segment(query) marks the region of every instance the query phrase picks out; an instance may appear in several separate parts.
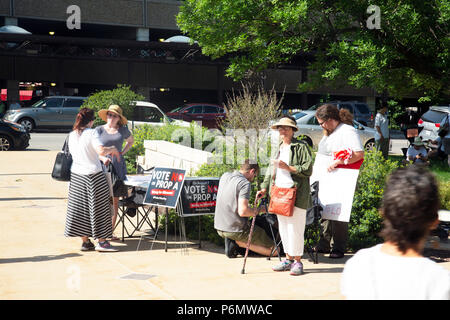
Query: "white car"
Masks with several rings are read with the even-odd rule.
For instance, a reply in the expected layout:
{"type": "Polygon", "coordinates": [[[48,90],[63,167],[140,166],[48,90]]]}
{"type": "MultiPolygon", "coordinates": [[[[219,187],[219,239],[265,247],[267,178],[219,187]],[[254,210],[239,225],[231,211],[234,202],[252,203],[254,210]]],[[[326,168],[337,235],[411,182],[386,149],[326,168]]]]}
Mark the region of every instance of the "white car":
{"type": "Polygon", "coordinates": [[[429,110],[422,115],[418,122],[418,127],[423,129],[421,130],[419,135],[422,141],[435,140],[438,136],[438,131],[440,127],[440,124],[445,117],[450,113],[450,106],[432,106],[429,110]]]}
{"type": "Polygon", "coordinates": [[[185,121],[179,120],[175,120],[170,118],[155,104],[150,102],[142,101],[136,101],[136,104],[134,108],[133,116],[128,121],[127,127],[131,130],[137,126],[145,124],[160,126],[170,123],[181,126],[185,127],[189,127],[190,123],[185,121]]]}

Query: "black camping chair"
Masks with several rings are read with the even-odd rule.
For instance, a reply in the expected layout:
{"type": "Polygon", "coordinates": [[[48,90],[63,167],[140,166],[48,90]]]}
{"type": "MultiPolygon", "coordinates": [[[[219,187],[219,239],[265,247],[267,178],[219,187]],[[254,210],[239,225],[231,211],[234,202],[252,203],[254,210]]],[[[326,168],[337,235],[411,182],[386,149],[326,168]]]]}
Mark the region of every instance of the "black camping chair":
{"type": "Polygon", "coordinates": [[[318,252],[314,250],[318,243],[320,237],[321,227],[320,220],[322,216],[323,207],[320,203],[318,195],[319,191],[319,181],[315,181],[311,186],[312,207],[307,209],[306,217],[305,240],[305,248],[315,265],[318,263],[318,252]]]}

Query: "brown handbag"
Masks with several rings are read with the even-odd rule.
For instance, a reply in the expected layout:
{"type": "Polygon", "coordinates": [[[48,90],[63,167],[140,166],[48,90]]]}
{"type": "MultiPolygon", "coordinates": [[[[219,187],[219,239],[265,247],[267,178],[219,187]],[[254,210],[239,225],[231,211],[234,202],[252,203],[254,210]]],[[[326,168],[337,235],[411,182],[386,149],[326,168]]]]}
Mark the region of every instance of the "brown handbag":
{"type": "Polygon", "coordinates": [[[274,165],[274,172],[272,176],[272,185],[270,193],[270,199],[268,211],[271,213],[285,216],[289,217],[293,215],[293,212],[296,200],[296,196],[297,188],[295,187],[291,188],[287,188],[277,187],[275,184],[275,178],[276,168],[274,165]]]}
{"type": "Polygon", "coordinates": [[[270,201],[268,210],[270,214],[271,213],[277,214],[289,217],[293,215],[294,206],[295,206],[297,188],[283,188],[272,185],[270,196],[270,201]]]}

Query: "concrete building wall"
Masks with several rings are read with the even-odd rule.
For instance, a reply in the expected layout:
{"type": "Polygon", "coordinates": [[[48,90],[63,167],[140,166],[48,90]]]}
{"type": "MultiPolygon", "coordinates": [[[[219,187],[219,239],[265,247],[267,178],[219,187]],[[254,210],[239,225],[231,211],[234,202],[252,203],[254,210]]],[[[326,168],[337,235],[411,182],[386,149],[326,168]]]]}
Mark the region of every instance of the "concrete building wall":
{"type": "Polygon", "coordinates": [[[138,164],[145,169],[152,167],[164,167],[184,169],[186,170],[186,176],[193,176],[200,166],[206,163],[211,163],[213,160],[213,155],[212,153],[165,141],[157,140],[145,140],[144,143],[145,153],[145,157],[139,157],[138,164]]]}
{"type": "Polygon", "coordinates": [[[11,14],[10,1],[11,0],[0,0],[0,15],[2,15],[7,16],[11,14]]]}
{"type": "Polygon", "coordinates": [[[170,29],[174,30],[178,30],[178,26],[176,25],[176,21],[175,16],[178,14],[181,1],[147,1],[147,27],[151,28],[170,29]]]}
{"type": "Polygon", "coordinates": [[[174,30],[178,30],[175,17],[178,12],[181,1],[170,1],[128,0],[77,0],[75,4],[73,0],[12,0],[13,8],[11,8],[11,0],[0,0],[0,15],[5,16],[11,16],[12,11],[14,17],[61,21],[66,21],[69,15],[66,13],[67,7],[74,4],[79,5],[81,12],[81,22],[98,24],[128,26],[155,28],[174,30]]]}
{"type": "MultiPolygon", "coordinates": [[[[138,26],[143,26],[143,1],[139,0],[116,0],[112,1],[106,0],[79,0],[75,3],[80,7],[81,13],[81,19],[82,23],[99,23],[123,25],[138,26]]],[[[75,2],[71,0],[14,0],[14,15],[17,17],[23,17],[65,21],[69,15],[66,12],[67,8],[75,2]]]]}

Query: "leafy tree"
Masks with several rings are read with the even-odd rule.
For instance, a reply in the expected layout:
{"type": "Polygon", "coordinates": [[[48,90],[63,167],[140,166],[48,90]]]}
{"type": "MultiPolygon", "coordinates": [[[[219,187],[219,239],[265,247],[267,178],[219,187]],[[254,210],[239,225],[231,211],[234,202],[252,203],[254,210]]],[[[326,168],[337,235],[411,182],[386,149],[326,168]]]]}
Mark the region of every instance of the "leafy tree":
{"type": "Polygon", "coordinates": [[[450,96],[450,61],[449,57],[450,3],[446,0],[433,0],[429,1],[411,0],[402,1],[392,0],[337,0],[333,1],[321,0],[185,0],[176,19],[180,29],[198,43],[203,53],[215,59],[222,57],[231,59],[226,73],[237,81],[251,73],[302,60],[309,71],[307,82],[301,84],[298,89],[305,91],[324,84],[337,87],[346,83],[358,88],[370,87],[398,98],[410,93],[419,93],[424,100],[450,96]],[[375,9],[379,8],[379,30],[376,24],[377,12],[370,11],[372,5],[376,5],[375,9]]]}

